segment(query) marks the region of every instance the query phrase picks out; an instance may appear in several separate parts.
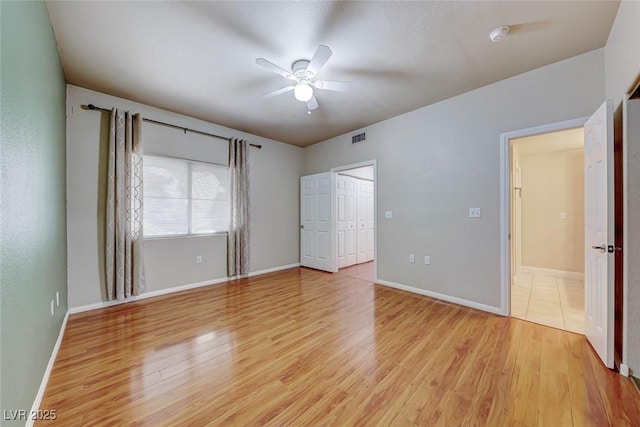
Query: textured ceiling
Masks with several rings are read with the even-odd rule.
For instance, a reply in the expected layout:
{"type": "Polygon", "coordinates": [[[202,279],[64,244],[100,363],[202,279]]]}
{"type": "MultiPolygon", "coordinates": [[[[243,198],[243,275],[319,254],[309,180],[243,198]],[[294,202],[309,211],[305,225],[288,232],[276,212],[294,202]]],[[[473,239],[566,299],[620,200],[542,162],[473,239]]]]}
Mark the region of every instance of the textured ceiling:
{"type": "Polygon", "coordinates": [[[49,1],[47,5],[68,83],[103,92],[299,146],[305,146],[465,92],[505,78],[604,46],[619,6],[616,1],[386,2],[235,2],[149,1],[145,2],[49,1]],[[334,53],[318,75],[318,79],[352,81],[355,89],[347,93],[315,91],[320,108],[308,116],[305,104],[296,101],[291,92],[267,100],[261,95],[289,85],[290,81],[255,65],[254,60],[261,56],[287,69],[297,59],[309,59],[319,44],[329,45],[334,53]],[[487,34],[500,25],[510,25],[510,35],[500,43],[491,43],[487,34]]]}

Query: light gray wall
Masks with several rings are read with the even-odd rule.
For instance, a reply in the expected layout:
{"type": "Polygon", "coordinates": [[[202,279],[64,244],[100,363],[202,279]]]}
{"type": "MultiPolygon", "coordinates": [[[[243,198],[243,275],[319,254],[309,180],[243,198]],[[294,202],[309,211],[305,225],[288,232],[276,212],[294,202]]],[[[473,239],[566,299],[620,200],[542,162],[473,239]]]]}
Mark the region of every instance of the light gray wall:
{"type": "Polygon", "coordinates": [[[31,410],[67,310],[65,179],[65,79],[44,2],[4,2],[0,3],[1,26],[1,64],[0,189],[1,197],[0,218],[0,322],[1,326],[0,355],[2,425],[24,425],[26,421],[8,421],[4,411],[31,410]],[[60,292],[60,304],[51,316],[50,304],[56,293],[60,292]]]}
{"type": "MultiPolygon", "coordinates": [[[[623,141],[626,150],[625,165],[628,172],[625,184],[625,198],[629,204],[625,216],[627,220],[625,231],[629,243],[624,249],[629,260],[628,270],[624,272],[628,281],[628,292],[625,296],[628,311],[623,333],[626,350],[626,357],[623,353],[623,361],[635,372],[636,377],[640,372],[640,331],[637,326],[640,322],[640,266],[636,261],[640,256],[640,219],[637,214],[640,203],[640,192],[637,188],[640,184],[640,174],[637,170],[638,161],[640,157],[638,136],[634,133],[636,139],[623,141]]],[[[632,85],[637,82],[640,74],[640,1],[623,1],[620,6],[605,48],[605,77],[606,97],[614,99],[616,130],[616,138],[622,137],[622,113],[621,102],[624,96],[632,90],[632,85]]],[[[638,130],[637,125],[633,125],[636,133],[638,130]]]]}
{"type": "Polygon", "coordinates": [[[378,279],[443,294],[496,308],[500,306],[500,184],[500,133],[591,115],[604,99],[604,51],[599,49],[467,93],[305,148],[305,175],[325,171],[333,167],[377,158],[378,279]],[[407,257],[413,252],[419,260],[425,255],[431,255],[432,264],[428,267],[420,263],[410,264],[407,257]],[[367,131],[367,142],[351,146],[350,136],[363,130],[367,131]],[[482,207],[482,219],[472,219],[467,217],[469,207],[482,207]],[[393,219],[384,219],[385,210],[393,210],[393,219]]]}
{"type": "MultiPolygon", "coordinates": [[[[230,129],[123,99],[69,85],[67,89],[67,153],[69,288],[69,304],[72,308],[105,301],[104,280],[104,254],[102,249],[104,237],[105,161],[109,114],[84,110],[80,106],[91,103],[104,108],[117,107],[140,113],[145,117],[220,135],[246,138],[252,143],[264,145],[261,150],[250,149],[251,272],[299,263],[299,191],[298,184],[301,173],[303,149],[230,129]]],[[[210,281],[226,277],[226,236],[145,239],[145,264],[149,292],[177,286],[210,281]],[[195,264],[196,255],[203,256],[202,264],[195,264]]],[[[228,157],[228,142],[161,126],[145,123],[143,130],[146,153],[168,155],[226,164],[228,157]]]]}
{"type": "Polygon", "coordinates": [[[640,77],[640,27],[638,23],[640,19],[640,1],[626,0],[621,2],[619,9],[604,50],[605,54],[605,88],[607,98],[612,98],[616,109],[620,108],[620,104],[625,94],[629,93],[632,86],[640,77]]]}

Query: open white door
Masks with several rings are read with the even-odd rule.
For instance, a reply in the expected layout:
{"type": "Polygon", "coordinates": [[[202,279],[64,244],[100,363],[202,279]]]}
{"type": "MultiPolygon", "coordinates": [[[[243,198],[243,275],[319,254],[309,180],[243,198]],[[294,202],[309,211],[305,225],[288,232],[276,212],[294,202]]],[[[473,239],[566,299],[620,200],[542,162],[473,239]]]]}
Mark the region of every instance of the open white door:
{"type": "Polygon", "coordinates": [[[613,248],[614,240],[614,222],[613,135],[613,100],[607,100],[586,123],[584,128],[585,136],[585,316],[585,335],[605,365],[611,369],[614,365],[613,341],[614,337],[614,264],[613,248]]]}
{"type": "Polygon", "coordinates": [[[335,257],[333,253],[334,244],[333,215],[333,201],[334,175],[330,172],[301,177],[301,192],[300,196],[301,206],[300,214],[301,218],[300,242],[301,246],[301,266],[332,272],[335,272],[335,257]]]}

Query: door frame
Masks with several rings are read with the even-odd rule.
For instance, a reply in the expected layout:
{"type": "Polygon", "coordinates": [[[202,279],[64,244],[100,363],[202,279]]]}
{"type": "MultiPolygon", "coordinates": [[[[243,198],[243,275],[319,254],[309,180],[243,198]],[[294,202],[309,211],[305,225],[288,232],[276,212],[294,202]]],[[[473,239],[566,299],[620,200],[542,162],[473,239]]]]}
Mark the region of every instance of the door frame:
{"type": "MultiPolygon", "coordinates": [[[[377,168],[377,160],[375,159],[331,168],[330,172],[332,173],[334,185],[332,189],[332,196],[334,208],[332,213],[334,226],[334,234],[337,233],[335,225],[335,218],[337,218],[337,203],[334,202],[337,195],[335,184],[337,173],[362,167],[373,166],[374,186],[373,190],[374,204],[374,213],[373,217],[374,221],[374,282],[378,282],[378,246],[377,242],[378,230],[378,208],[377,210],[378,202],[377,189],[378,185],[377,168]]],[[[338,251],[337,244],[337,239],[334,239],[333,252],[332,257],[336,261],[338,251]]]]}
{"type": "Polygon", "coordinates": [[[511,247],[510,243],[511,221],[511,177],[510,168],[512,160],[510,147],[511,140],[519,138],[583,127],[589,117],[580,118],[518,130],[502,133],[500,137],[500,240],[500,253],[501,301],[500,314],[510,317],[511,313],[511,247]]]}

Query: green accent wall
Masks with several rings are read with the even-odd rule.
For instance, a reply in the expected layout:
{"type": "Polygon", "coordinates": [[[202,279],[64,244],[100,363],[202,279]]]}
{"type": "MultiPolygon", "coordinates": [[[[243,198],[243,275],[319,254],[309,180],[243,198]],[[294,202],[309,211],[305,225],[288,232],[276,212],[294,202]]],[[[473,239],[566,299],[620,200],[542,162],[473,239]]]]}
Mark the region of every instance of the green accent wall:
{"type": "Polygon", "coordinates": [[[67,310],[67,288],[65,112],[66,82],[46,7],[43,1],[4,1],[0,2],[1,40],[0,90],[1,94],[0,115],[0,324],[0,377],[1,426],[24,425],[25,421],[6,420],[5,411],[30,410],[35,399],[67,310]],[[52,317],[50,310],[51,300],[55,300],[56,292],[60,292],[60,304],[52,317]]]}

